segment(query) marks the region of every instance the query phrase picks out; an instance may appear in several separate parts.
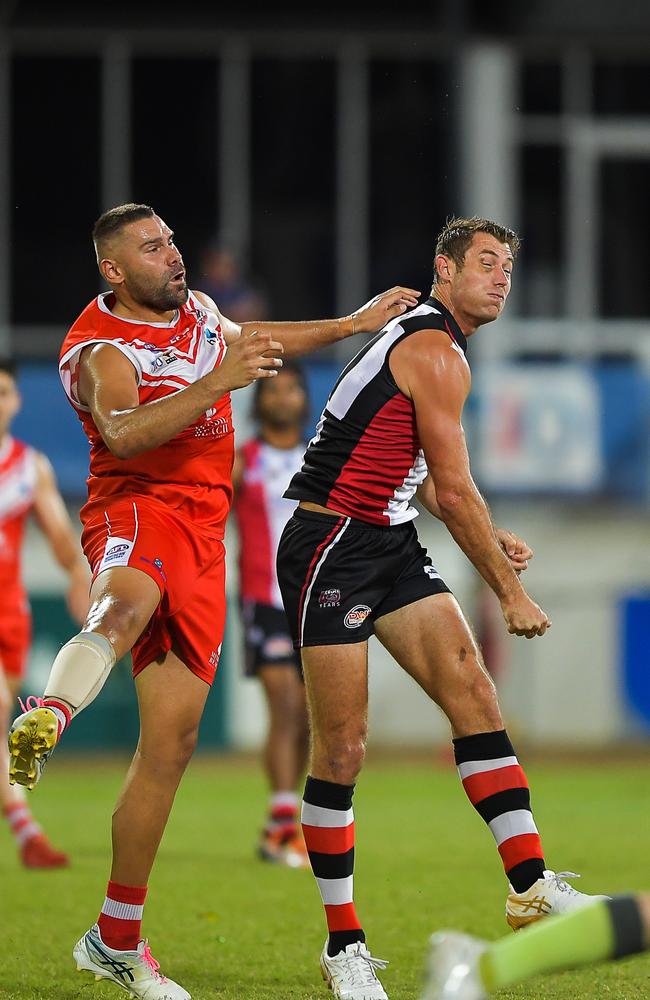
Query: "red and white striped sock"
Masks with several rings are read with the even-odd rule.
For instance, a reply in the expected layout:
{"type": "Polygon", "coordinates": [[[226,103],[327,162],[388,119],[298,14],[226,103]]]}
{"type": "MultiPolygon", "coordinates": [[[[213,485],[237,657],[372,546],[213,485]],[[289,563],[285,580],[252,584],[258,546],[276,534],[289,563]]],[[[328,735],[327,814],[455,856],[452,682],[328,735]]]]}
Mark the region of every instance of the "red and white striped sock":
{"type": "Polygon", "coordinates": [[[516,892],[526,892],[543,874],[545,865],[541,841],[531,810],[529,787],[525,774],[519,763],[505,730],[454,739],[455,759],[462,782],[469,799],[489,827],[495,839],[508,878],[516,892]]]}
{"type": "Polygon", "coordinates": [[[67,728],[71,721],[72,717],[72,713],[69,707],[62,702],[52,697],[47,697],[43,699],[43,706],[52,710],[57,718],[58,726],[58,731],[57,738],[61,737],[63,731],[67,728]]]}
{"type": "Polygon", "coordinates": [[[101,937],[106,946],[119,951],[132,951],[136,949],[141,937],[141,924],[147,887],[134,887],[121,885],[109,880],[106,896],[98,921],[101,937]]]}
{"type": "Polygon", "coordinates": [[[352,801],[354,787],[337,784],[307,776],[302,807],[302,828],[313,872],[316,878],[324,905],[329,933],[328,952],[330,956],[336,955],[350,944],[360,941],[365,943],[365,936],[355,910],[353,898],[354,842],[354,820],[352,801]]]}
{"type": "Polygon", "coordinates": [[[18,847],[22,847],[26,842],[36,835],[42,833],[41,828],[35,821],[27,804],[23,802],[17,802],[4,807],[3,812],[7,820],[18,847]]]}

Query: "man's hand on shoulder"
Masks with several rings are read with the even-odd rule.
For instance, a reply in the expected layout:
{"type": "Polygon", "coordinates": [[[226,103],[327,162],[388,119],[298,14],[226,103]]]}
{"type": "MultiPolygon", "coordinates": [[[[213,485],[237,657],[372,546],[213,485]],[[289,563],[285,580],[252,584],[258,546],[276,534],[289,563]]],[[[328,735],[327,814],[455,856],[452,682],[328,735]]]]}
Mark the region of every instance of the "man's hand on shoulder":
{"type": "Polygon", "coordinates": [[[380,330],[392,319],[417,306],[421,292],[404,286],[396,286],[391,289],[375,296],[364,305],[343,319],[343,323],[350,323],[350,329],[345,331],[350,335],[358,333],[371,333],[380,330]]]}

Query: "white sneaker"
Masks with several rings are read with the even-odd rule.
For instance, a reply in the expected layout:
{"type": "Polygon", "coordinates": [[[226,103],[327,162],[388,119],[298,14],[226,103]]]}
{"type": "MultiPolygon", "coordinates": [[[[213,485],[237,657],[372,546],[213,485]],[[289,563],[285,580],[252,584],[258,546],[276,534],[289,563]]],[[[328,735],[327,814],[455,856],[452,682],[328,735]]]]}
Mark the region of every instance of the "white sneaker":
{"type": "Polygon", "coordinates": [[[364,943],[360,942],[348,945],[345,950],[332,957],[328,955],[326,942],[320,958],[320,963],[322,975],[332,992],[333,997],[339,1000],[389,1000],[376,974],[376,969],[385,969],[389,962],[372,956],[364,943]]]}
{"type": "Polygon", "coordinates": [[[77,943],[73,950],[73,957],[77,964],[77,970],[93,973],[96,980],[107,979],[117,985],[131,997],[146,1000],[191,1000],[190,994],[176,983],[159,974],[159,963],[153,958],[147,940],[141,940],[135,951],[117,951],[107,946],[102,940],[99,927],[95,924],[77,943]]]}
{"type": "Polygon", "coordinates": [[[538,880],[525,893],[516,893],[511,886],[506,905],[506,919],[511,928],[515,931],[548,915],[560,915],[586,906],[598,901],[608,900],[610,897],[603,895],[590,895],[579,892],[566,881],[567,878],[579,878],[580,876],[572,872],[556,872],[545,870],[542,878],[538,880]]]}
{"type": "Polygon", "coordinates": [[[27,698],[27,707],[32,699],[37,707],[30,708],[15,719],[9,731],[8,744],[10,757],[9,766],[9,783],[22,785],[32,790],[42,775],[42,771],[58,740],[58,722],[55,713],[50,709],[42,706],[42,698],[27,698]]]}
{"type": "Polygon", "coordinates": [[[470,936],[452,931],[442,931],[432,935],[430,941],[431,945],[425,990],[421,1000],[486,1000],[487,995],[479,977],[479,960],[486,948],[486,943],[470,936]]]}

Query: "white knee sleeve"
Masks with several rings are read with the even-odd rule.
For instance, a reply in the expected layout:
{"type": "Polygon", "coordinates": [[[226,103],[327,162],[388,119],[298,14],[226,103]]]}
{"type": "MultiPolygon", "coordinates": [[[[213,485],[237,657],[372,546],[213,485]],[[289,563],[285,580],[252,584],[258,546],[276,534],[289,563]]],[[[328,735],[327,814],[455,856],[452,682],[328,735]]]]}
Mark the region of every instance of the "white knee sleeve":
{"type": "Polygon", "coordinates": [[[116,661],[115,653],[109,641],[99,633],[88,631],[82,631],[62,647],[54,661],[45,691],[44,697],[59,698],[71,706],[76,714],[88,706],[99,693],[116,661]]]}

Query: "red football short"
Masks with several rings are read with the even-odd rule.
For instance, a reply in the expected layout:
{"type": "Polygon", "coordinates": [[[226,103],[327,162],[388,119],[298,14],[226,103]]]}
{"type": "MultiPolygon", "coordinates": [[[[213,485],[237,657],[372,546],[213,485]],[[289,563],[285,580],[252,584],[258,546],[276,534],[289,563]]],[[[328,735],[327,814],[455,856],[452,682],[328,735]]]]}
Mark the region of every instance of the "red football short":
{"type": "Polygon", "coordinates": [[[18,603],[10,603],[3,605],[0,615],[0,667],[7,676],[20,680],[25,674],[31,642],[31,617],[26,598],[21,598],[18,603]]]}
{"type": "Polygon", "coordinates": [[[108,568],[123,566],[136,568],[150,576],[160,589],[161,601],[147,628],[132,649],[133,675],[137,676],[145,667],[172,649],[193,673],[209,684],[214,680],[220,654],[225,622],[225,553],[223,541],[187,523],[174,510],[151,498],[135,497],[127,499],[122,497],[113,501],[107,500],[106,509],[87,520],[82,535],[82,545],[94,577],[108,568]]]}

